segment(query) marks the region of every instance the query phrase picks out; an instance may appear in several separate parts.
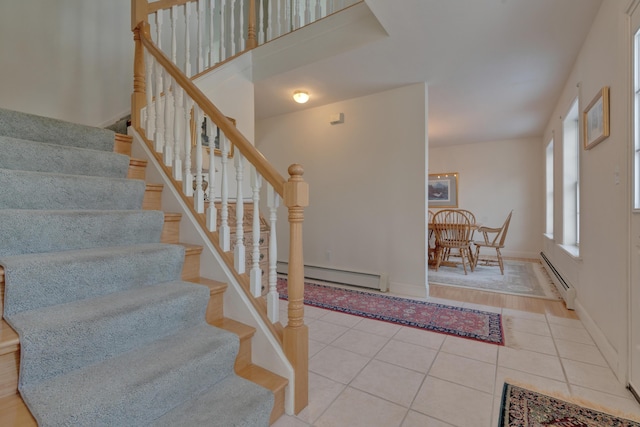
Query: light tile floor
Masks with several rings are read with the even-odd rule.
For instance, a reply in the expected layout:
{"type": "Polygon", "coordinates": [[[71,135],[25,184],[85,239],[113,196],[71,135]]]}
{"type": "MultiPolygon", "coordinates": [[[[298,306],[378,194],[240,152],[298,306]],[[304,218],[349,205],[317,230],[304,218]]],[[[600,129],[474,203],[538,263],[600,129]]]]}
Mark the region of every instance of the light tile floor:
{"type": "MultiPolygon", "coordinates": [[[[459,302],[432,299],[436,302],[502,313],[506,345],[500,346],[349,315],[305,305],[305,317],[309,330],[309,406],[296,416],[285,415],[275,422],[274,427],[359,427],[427,426],[488,427],[497,425],[503,382],[508,378],[540,389],[580,398],[628,413],[640,414],[640,406],[625,387],[619,383],[581,322],[552,316],[459,302]]],[[[285,303],[281,302],[281,316],[286,320],[285,303]]]]}

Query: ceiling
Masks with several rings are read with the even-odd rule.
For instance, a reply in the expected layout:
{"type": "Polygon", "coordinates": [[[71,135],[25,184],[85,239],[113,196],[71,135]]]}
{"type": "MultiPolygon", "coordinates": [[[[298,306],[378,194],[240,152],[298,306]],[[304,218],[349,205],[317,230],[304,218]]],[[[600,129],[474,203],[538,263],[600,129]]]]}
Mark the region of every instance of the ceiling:
{"type": "MultiPolygon", "coordinates": [[[[366,6],[382,30],[370,38],[347,36],[334,31],[334,38],[342,37],[341,49],[331,55],[309,55],[305,64],[266,74],[255,80],[256,119],[263,119],[425,81],[429,88],[428,123],[430,147],[541,136],[602,0],[366,0],[366,6]],[[294,103],[290,97],[295,89],[307,89],[312,99],[303,106],[294,103]]],[[[302,44],[307,52],[323,50],[310,41],[302,44]]]]}

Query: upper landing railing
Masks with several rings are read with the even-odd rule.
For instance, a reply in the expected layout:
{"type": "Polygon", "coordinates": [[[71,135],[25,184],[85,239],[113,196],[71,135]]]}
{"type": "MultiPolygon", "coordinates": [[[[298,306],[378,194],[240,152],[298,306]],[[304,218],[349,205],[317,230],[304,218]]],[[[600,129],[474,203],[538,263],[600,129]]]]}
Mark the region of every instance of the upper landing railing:
{"type": "Polygon", "coordinates": [[[348,0],[161,0],[132,0],[132,27],[135,44],[134,73],[134,91],[132,97],[132,125],[155,154],[203,229],[275,338],[281,345],[294,370],[293,392],[295,413],[299,413],[308,403],[308,329],[304,322],[302,232],[304,209],[308,204],[308,186],[302,178],[303,170],[299,164],[288,167],[289,178],[285,179],[246,138],[224,114],[200,91],[191,78],[249,49],[301,27],[358,1],[348,0]],[[288,211],[289,230],[288,319],[284,328],[280,324],[276,271],[277,252],[275,228],[280,200],[288,211]],[[266,200],[269,240],[267,263],[260,262],[261,229],[260,200],[266,200]],[[206,144],[208,136],[217,142],[206,144]],[[265,293],[263,275],[268,278],[265,293]],[[251,213],[245,215],[245,204],[251,213]],[[251,232],[244,232],[249,223],[251,232]],[[244,192],[248,180],[250,189],[244,192]]]}
{"type": "Polygon", "coordinates": [[[142,19],[149,23],[151,37],[155,43],[188,77],[192,77],[234,56],[309,24],[356,3],[362,0],[179,0],[160,0],[152,2],[133,0],[134,7],[140,4],[146,12],[146,17],[136,12],[133,21],[134,28],[142,19]]]}

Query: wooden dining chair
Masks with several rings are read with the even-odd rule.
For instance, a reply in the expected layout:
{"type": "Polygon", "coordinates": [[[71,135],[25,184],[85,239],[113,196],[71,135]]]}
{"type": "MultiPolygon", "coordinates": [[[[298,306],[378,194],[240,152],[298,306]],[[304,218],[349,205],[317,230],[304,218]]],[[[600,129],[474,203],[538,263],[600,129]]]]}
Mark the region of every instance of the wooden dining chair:
{"type": "Polygon", "coordinates": [[[497,264],[500,268],[501,274],[504,275],[504,266],[501,251],[505,244],[505,241],[513,211],[513,209],[508,215],[501,228],[493,228],[481,226],[476,230],[483,235],[483,240],[477,240],[473,242],[476,248],[474,259],[475,259],[474,264],[476,267],[479,260],[481,248],[491,248],[496,250],[496,259],[485,257],[481,259],[488,265],[497,264]]]}
{"type": "Polygon", "coordinates": [[[471,224],[468,216],[458,210],[441,210],[434,215],[433,222],[433,227],[435,232],[437,248],[436,249],[436,264],[435,269],[437,271],[446,253],[451,253],[451,249],[458,249],[465,274],[467,274],[467,262],[468,262],[472,272],[475,268],[470,249],[471,224]]]}
{"type": "MultiPolygon", "coordinates": [[[[471,261],[473,262],[473,257],[474,253],[472,249],[471,244],[473,242],[474,234],[476,227],[476,219],[475,215],[471,211],[464,209],[455,209],[456,211],[466,215],[469,219],[471,226],[471,233],[469,238],[470,242],[469,249],[469,253],[471,257],[471,261]]],[[[451,253],[451,250],[446,250],[444,259],[448,261],[451,256],[460,257],[462,256],[460,250],[456,253],[451,253]]]]}
{"type": "Polygon", "coordinates": [[[434,212],[428,209],[428,262],[430,263],[435,262],[436,245],[435,238],[435,234],[433,226],[433,222],[434,212]]]}

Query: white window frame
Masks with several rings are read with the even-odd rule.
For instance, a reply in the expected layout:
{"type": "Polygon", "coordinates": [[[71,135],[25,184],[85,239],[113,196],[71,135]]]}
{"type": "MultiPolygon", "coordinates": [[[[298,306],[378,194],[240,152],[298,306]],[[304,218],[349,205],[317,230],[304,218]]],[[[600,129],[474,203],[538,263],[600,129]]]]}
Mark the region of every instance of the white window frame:
{"type": "Polygon", "coordinates": [[[634,55],[633,62],[634,97],[633,128],[634,146],[633,163],[634,176],[633,183],[633,210],[636,212],[640,211],[640,29],[634,34],[634,40],[633,51],[634,55]]]}
{"type": "Polygon", "coordinates": [[[579,256],[580,226],[580,128],[579,99],[575,98],[570,107],[562,123],[563,135],[562,150],[563,166],[563,190],[562,194],[563,202],[563,226],[562,247],[575,257],[579,256]]]}
{"type": "Polygon", "coordinates": [[[545,171],[546,203],[545,234],[548,238],[553,239],[554,229],[554,139],[552,138],[545,148],[545,171]]]}

